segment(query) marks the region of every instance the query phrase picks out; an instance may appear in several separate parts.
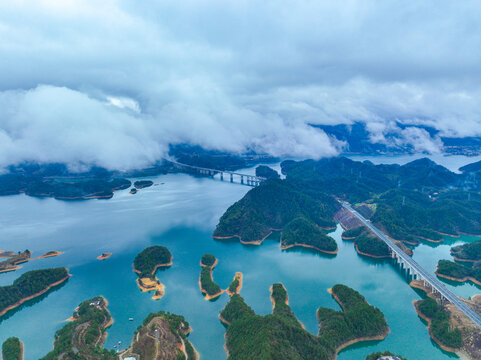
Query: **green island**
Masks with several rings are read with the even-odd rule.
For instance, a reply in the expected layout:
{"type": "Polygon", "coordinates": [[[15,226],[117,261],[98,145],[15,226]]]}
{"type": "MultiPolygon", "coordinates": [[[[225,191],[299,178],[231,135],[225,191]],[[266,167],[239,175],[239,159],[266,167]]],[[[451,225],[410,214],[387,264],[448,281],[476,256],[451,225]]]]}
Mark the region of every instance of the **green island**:
{"type": "Polygon", "coordinates": [[[463,344],[463,341],[461,332],[457,327],[451,330],[450,319],[450,311],[438,304],[436,300],[429,298],[415,302],[416,309],[420,317],[427,321],[430,335],[442,348],[448,351],[455,352],[455,350],[461,348],[463,344]]]}
{"type": "Polygon", "coordinates": [[[357,238],[359,236],[365,231],[368,230],[363,226],[359,226],[349,229],[343,231],[342,236],[341,236],[343,240],[353,240],[357,238]]]}
{"type": "Polygon", "coordinates": [[[359,254],[375,258],[390,258],[390,252],[389,248],[386,243],[377,237],[370,231],[364,227],[354,228],[356,231],[348,233],[348,239],[354,238],[354,245],[356,250],[359,254]],[[361,229],[360,233],[358,229],[361,229]]]}
{"type": "Polygon", "coordinates": [[[455,281],[461,282],[470,281],[479,285],[481,285],[481,263],[477,263],[470,268],[449,260],[440,260],[437,267],[436,274],[440,277],[455,281]]]}
{"type": "Polygon", "coordinates": [[[280,178],[280,176],[277,171],[276,171],[270,167],[265,165],[260,165],[256,167],[255,172],[256,176],[261,177],[263,177],[267,179],[272,178],[280,178]]]}
{"type": "Polygon", "coordinates": [[[451,248],[451,253],[455,260],[459,261],[474,262],[481,261],[481,241],[475,241],[475,242],[463,244],[464,245],[456,246],[451,248]]]}
{"type": "Polygon", "coordinates": [[[192,331],[190,326],[183,316],[178,315],[162,311],[149,314],[135,332],[130,347],[118,355],[120,359],[132,357],[139,359],[164,360],[194,360],[198,359],[198,354],[186,336],[192,331]]]}
{"type": "Polygon", "coordinates": [[[98,296],[89,300],[83,301],[75,311],[69,323],[56,332],[54,343],[54,349],[40,360],[59,360],[63,359],[78,360],[115,360],[118,358],[114,350],[108,351],[102,347],[106,337],[106,330],[113,322],[109,312],[107,309],[108,303],[103,297],[98,296]]]}
{"type": "Polygon", "coordinates": [[[5,360],[22,360],[23,358],[23,345],[17,337],[11,337],[7,339],[6,339],[2,345],[2,359],[5,360]]]}
{"type": "Polygon", "coordinates": [[[52,288],[67,280],[70,276],[66,268],[52,268],[46,269],[29,271],[23,274],[10,285],[0,287],[0,316],[28,301],[45,293],[52,288]]]}
{"type": "Polygon", "coordinates": [[[332,254],[337,253],[338,249],[335,240],[331,237],[325,234],[326,233],[313,222],[303,217],[299,217],[289,222],[283,229],[280,241],[281,243],[281,249],[285,249],[298,246],[312,248],[318,251],[332,254]]]}
{"type": "Polygon", "coordinates": [[[306,331],[296,317],[288,304],[286,290],[282,284],[274,284],[271,288],[271,297],[273,304],[273,313],[265,316],[258,315],[248,306],[240,295],[234,294],[220,314],[220,319],[226,326],[226,347],[229,360],[248,359],[315,359],[328,360],[335,359],[337,352],[344,347],[359,341],[382,339],[388,334],[389,329],[382,313],[376,308],[368,304],[362,296],[354,290],[342,285],[335,285],[331,290],[334,297],[343,307],[343,311],[321,308],[317,311],[320,329],[318,336],[313,335],[306,331]]]}
{"type": "Polygon", "coordinates": [[[155,273],[159,267],[168,267],[172,265],[172,255],[166,247],[156,245],[146,248],[135,257],[133,265],[134,272],[138,274],[137,284],[140,289],[145,292],[154,291],[153,299],[157,300],[163,297],[165,290],[165,286],[156,278],[155,273]]]}
{"type": "Polygon", "coordinates": [[[212,300],[218,298],[223,292],[219,285],[214,282],[212,274],[214,268],[218,261],[212,254],[204,254],[201,260],[201,267],[202,267],[199,280],[199,285],[202,292],[205,296],[205,300],[212,300]]]}
{"type": "Polygon", "coordinates": [[[134,187],[137,189],[141,189],[152,186],[153,185],[153,181],[149,180],[139,180],[134,182],[134,187]]]}
{"type": "Polygon", "coordinates": [[[395,355],[395,354],[388,351],[384,351],[386,352],[379,352],[368,355],[365,360],[376,360],[383,359],[402,360],[407,360],[407,359],[399,355],[395,355]]]}

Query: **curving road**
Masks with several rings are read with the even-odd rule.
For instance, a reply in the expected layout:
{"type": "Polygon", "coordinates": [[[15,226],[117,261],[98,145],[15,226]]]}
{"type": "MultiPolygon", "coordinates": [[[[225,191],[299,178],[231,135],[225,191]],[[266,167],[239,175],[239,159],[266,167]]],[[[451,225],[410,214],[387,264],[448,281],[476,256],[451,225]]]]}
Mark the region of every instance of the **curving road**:
{"type": "Polygon", "coordinates": [[[363,217],[360,213],[355,210],[346,202],[340,202],[344,208],[355,216],[378,237],[387,244],[392,251],[406,263],[417,276],[431,285],[431,287],[441,294],[441,296],[453,304],[478,326],[481,327],[481,316],[473,310],[464,302],[449,290],[433,275],[423,268],[400,248],[382,232],[369,221],[363,217]]]}

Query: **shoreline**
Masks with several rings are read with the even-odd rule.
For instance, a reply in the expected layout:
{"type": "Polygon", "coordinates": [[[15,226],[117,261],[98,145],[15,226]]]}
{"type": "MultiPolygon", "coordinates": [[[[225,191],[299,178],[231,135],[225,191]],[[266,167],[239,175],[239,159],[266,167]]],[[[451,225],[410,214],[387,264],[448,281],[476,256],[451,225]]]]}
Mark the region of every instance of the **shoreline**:
{"type": "Polygon", "coordinates": [[[457,349],[452,348],[445,345],[432,334],[431,327],[431,323],[432,323],[431,319],[422,314],[419,310],[417,305],[418,301],[422,301],[420,300],[413,300],[413,304],[415,308],[417,314],[421,319],[425,320],[428,324],[427,326],[429,335],[431,339],[437,343],[440,348],[448,352],[455,353],[457,352],[457,349]]]}
{"type": "Polygon", "coordinates": [[[310,248],[318,251],[323,253],[330,254],[337,254],[339,250],[338,248],[334,251],[324,250],[319,248],[312,245],[296,243],[292,244],[286,245],[280,245],[280,249],[283,250],[285,250],[296,246],[301,247],[310,248]]]}
{"type": "Polygon", "coordinates": [[[19,340],[20,346],[20,353],[19,360],[23,360],[24,358],[24,346],[23,342],[19,340]]]}
{"type": "Polygon", "coordinates": [[[434,273],[438,276],[446,279],[463,283],[464,282],[470,281],[473,283],[481,286],[481,282],[470,276],[467,276],[463,278],[456,278],[451,276],[438,273],[437,269],[434,273]]]}
{"type": "Polygon", "coordinates": [[[51,284],[44,289],[36,293],[25,298],[20,299],[20,300],[13,304],[9,306],[0,312],[0,317],[7,313],[9,311],[21,305],[27,301],[28,301],[45,293],[52,288],[64,282],[70,278],[73,275],[69,274],[67,276],[63,278],[58,281],[51,284]]]}
{"type": "MultiPolygon", "coordinates": [[[[0,270],[0,273],[14,271],[22,268],[22,266],[18,264],[20,264],[25,263],[34,260],[36,260],[44,258],[54,257],[64,253],[65,252],[57,251],[52,251],[44,254],[40,256],[31,258],[31,257],[17,261],[13,262],[10,266],[0,270]]],[[[7,257],[12,257],[16,255],[12,255],[10,256],[4,256],[7,257]]]]}
{"type": "Polygon", "coordinates": [[[242,240],[241,236],[237,234],[229,236],[214,236],[213,234],[212,238],[218,240],[225,240],[229,239],[238,238],[241,243],[245,245],[261,245],[265,239],[271,235],[274,231],[282,231],[282,229],[270,229],[269,233],[261,239],[259,240],[248,241],[242,240]]]}
{"type": "Polygon", "coordinates": [[[355,248],[357,253],[364,256],[373,258],[378,259],[387,259],[391,257],[388,255],[374,255],[366,253],[363,252],[359,250],[357,244],[354,244],[355,248]]]}
{"type": "Polygon", "coordinates": [[[209,266],[210,265],[206,265],[202,263],[202,259],[200,262],[200,266],[203,267],[211,267],[211,269],[214,269],[218,263],[218,260],[217,257],[213,265],[209,266]]]}
{"type": "Polygon", "coordinates": [[[442,238],[440,240],[436,240],[428,238],[418,235],[415,236],[423,240],[434,243],[438,243],[438,244],[443,242],[444,241],[446,240],[442,238]]]}
{"type": "MultiPolygon", "coordinates": [[[[349,346],[355,344],[359,342],[376,341],[384,340],[388,335],[390,333],[390,329],[391,328],[387,327],[386,331],[379,335],[373,336],[369,336],[361,337],[349,340],[341,344],[335,349],[334,360],[337,359],[338,353],[349,346]]],[[[335,295],[330,287],[327,291],[331,294],[336,301],[340,305],[343,310],[343,312],[345,311],[345,307],[344,305],[337,296],[336,293],[335,295]]]]}
{"type": "Polygon", "coordinates": [[[451,254],[452,256],[455,261],[464,262],[475,263],[479,261],[481,261],[481,260],[477,260],[467,259],[458,258],[456,255],[455,256],[451,250],[451,254]]]}

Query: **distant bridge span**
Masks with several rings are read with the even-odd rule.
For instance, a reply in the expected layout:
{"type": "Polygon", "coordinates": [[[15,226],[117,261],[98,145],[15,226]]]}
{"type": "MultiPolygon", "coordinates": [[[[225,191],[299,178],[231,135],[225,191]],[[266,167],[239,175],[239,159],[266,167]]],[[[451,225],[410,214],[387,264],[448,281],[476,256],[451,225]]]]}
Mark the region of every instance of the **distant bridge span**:
{"type": "Polygon", "coordinates": [[[481,316],[469,307],[466,303],[461,300],[449,290],[433,275],[428,272],[423,268],[400,248],[382,232],[369,221],[363,217],[360,213],[355,210],[346,202],[341,202],[342,206],[356,217],[379,238],[387,244],[390,249],[391,255],[403,267],[416,279],[424,280],[425,285],[429,285],[433,293],[437,293],[441,296],[441,301],[446,300],[453,304],[478,326],[481,327],[481,316]]]}
{"type": "Polygon", "coordinates": [[[234,180],[238,180],[240,184],[254,187],[260,185],[266,178],[253,175],[245,174],[236,172],[220,170],[196,166],[180,163],[174,160],[164,159],[166,161],[174,165],[175,168],[184,170],[189,173],[209,176],[213,177],[218,174],[220,175],[220,180],[224,182],[224,175],[232,183],[237,182],[234,180]]]}

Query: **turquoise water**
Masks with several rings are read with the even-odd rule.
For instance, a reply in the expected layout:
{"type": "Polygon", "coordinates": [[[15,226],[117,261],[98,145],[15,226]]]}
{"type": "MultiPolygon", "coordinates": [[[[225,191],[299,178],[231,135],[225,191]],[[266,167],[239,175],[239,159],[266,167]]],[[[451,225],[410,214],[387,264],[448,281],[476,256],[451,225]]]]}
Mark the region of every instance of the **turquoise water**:
{"type": "MultiPolygon", "coordinates": [[[[133,332],[149,312],[164,310],[184,315],[195,330],[189,337],[203,359],[225,359],[224,344],[224,328],[217,316],[228,300],[225,294],[213,302],[205,301],[198,288],[199,260],[204,253],[210,252],[220,259],[214,273],[214,279],[225,289],[237,271],[244,272],[244,284],[241,294],[258,314],[269,314],[273,308],[269,298],[269,287],[275,282],[282,282],[287,287],[292,308],[307,330],[315,334],[318,330],[315,311],[320,306],[340,308],[326,291],[335,284],[344,283],[361,292],[370,303],[381,308],[392,331],[384,341],[351,346],[339,355],[339,360],[363,359],[369,353],[388,349],[411,359],[436,360],[456,357],[442,351],[429,337],[425,326],[415,313],[412,301],[421,297],[409,287],[405,275],[390,263],[366,259],[357,255],[351,243],[342,241],[340,227],[332,235],[340,246],[337,256],[325,256],[303,250],[281,251],[275,238],[266,240],[262,246],[245,246],[235,241],[225,242],[212,240],[211,234],[219,218],[229,205],[241,198],[249,187],[177,174],[151,178],[156,182],[165,184],[143,189],[133,196],[126,191],[116,192],[112,199],[77,202],[64,202],[51,199],[38,199],[20,195],[0,198],[0,250],[32,250],[34,257],[50,250],[58,250],[66,252],[58,257],[37,260],[24,264],[22,269],[16,272],[0,274],[0,285],[9,284],[22,273],[29,270],[57,266],[67,266],[73,275],[66,284],[49,293],[39,301],[34,301],[0,318],[0,342],[11,336],[18,336],[25,344],[26,359],[37,359],[52,349],[54,334],[82,300],[101,294],[107,298],[115,322],[109,330],[105,347],[110,348],[120,340],[125,348],[130,343],[133,332]],[[136,275],[132,272],[132,260],[139,251],[153,244],[168,246],[174,257],[173,267],[157,272],[157,276],[166,286],[166,294],[161,300],[153,301],[150,293],[142,293],[135,284],[136,275]],[[102,262],[95,259],[101,252],[113,252],[112,257],[102,262]]],[[[449,245],[431,246],[423,244],[415,249],[415,259],[433,271],[438,258],[449,258],[449,245]]],[[[456,293],[467,296],[481,291],[473,285],[452,287],[456,293]]]]}

